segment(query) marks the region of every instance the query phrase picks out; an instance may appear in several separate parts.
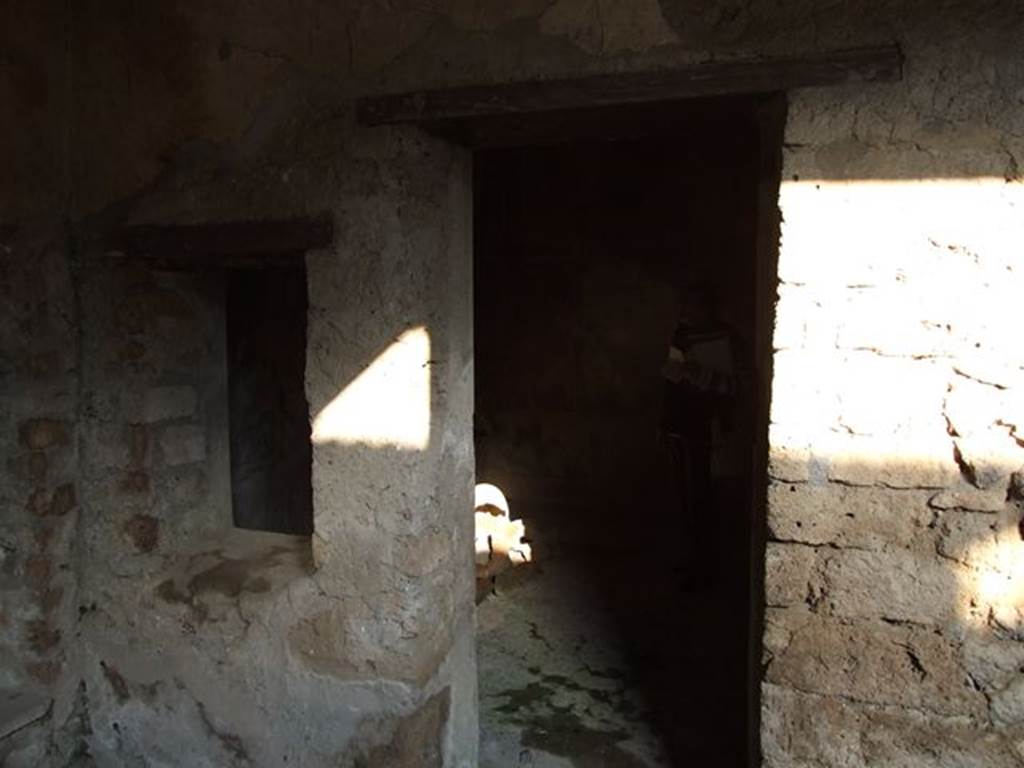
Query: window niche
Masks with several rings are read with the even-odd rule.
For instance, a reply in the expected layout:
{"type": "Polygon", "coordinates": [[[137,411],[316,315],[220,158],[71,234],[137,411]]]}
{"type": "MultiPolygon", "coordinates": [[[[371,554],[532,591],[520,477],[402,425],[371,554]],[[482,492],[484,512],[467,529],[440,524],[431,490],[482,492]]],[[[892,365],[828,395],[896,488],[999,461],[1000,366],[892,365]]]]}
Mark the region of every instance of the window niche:
{"type": "Polygon", "coordinates": [[[232,521],[235,528],[308,536],[314,531],[311,476],[312,454],[309,412],[305,394],[307,299],[305,251],[328,246],[334,236],[329,218],[321,218],[173,226],[140,226],[121,230],[113,240],[114,248],[154,269],[206,274],[223,298],[223,343],[215,345],[225,349],[223,367],[227,375],[225,411],[228,415],[226,448],[229,454],[231,511],[223,519],[232,521]]]}
{"type": "Polygon", "coordinates": [[[305,269],[300,259],[293,264],[261,269],[230,269],[225,277],[230,463],[233,519],[235,527],[309,536],[313,529],[310,425],[304,388],[307,298],[305,269]]]}

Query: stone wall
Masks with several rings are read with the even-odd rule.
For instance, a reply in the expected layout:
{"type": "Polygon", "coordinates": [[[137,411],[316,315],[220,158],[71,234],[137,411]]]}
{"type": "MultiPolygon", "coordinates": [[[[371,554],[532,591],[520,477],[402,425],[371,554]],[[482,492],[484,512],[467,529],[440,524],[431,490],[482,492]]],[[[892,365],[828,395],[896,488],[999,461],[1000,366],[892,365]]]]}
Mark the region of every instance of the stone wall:
{"type": "Polygon", "coordinates": [[[4,247],[0,272],[0,419],[6,432],[2,443],[3,477],[0,489],[0,688],[47,691],[58,700],[51,717],[58,728],[31,727],[8,740],[0,751],[0,762],[6,751],[25,752],[27,764],[47,753],[59,765],[73,753],[78,735],[74,708],[78,679],[76,673],[75,623],[78,593],[76,533],[81,512],[77,415],[79,392],[75,375],[79,360],[71,275],[61,248],[51,243],[22,242],[18,248],[4,247]]]}
{"type": "Polygon", "coordinates": [[[1000,52],[1005,39],[967,28],[955,46],[936,29],[921,29],[903,38],[907,77],[899,87],[798,93],[791,102],[780,204],[783,218],[772,403],[762,735],[766,766],[1019,765],[1022,758],[1020,589],[1022,541],[1019,471],[1024,461],[1018,430],[1024,373],[1014,332],[1024,193],[1016,162],[1024,148],[1019,95],[1023,72],[1000,52]]]}
{"type": "MultiPolygon", "coordinates": [[[[17,744],[23,764],[61,764],[89,750],[109,764],[188,743],[196,766],[295,753],[294,733],[316,737],[304,760],[402,763],[374,734],[393,733],[411,755],[447,716],[445,762],[472,764],[473,707],[468,513],[471,474],[469,285],[465,156],[408,131],[365,131],[352,127],[351,97],[369,92],[665,66],[715,57],[796,53],[896,41],[907,55],[904,83],[794,93],[787,125],[771,460],[763,746],[769,766],[1012,765],[1021,722],[1016,676],[1021,650],[1015,595],[1018,346],[1011,334],[1021,187],[1021,16],[1017,2],[708,3],[689,0],[417,3],[252,2],[243,5],[25,2],[5,5],[0,144],[12,154],[0,190],[0,273],[3,279],[0,432],[3,436],[1,672],[5,685],[42,685],[57,699],[49,722],[17,744]],[[122,526],[136,513],[110,496],[85,509],[86,470],[97,460],[94,417],[83,397],[85,310],[80,242],[122,223],[247,219],[330,210],[340,233],[334,251],[310,256],[310,414],[400,332],[423,325],[444,357],[432,364],[430,447],[421,453],[320,445],[314,454],[316,568],[294,547],[268,557],[268,542],[208,540],[137,577],[107,578],[106,554],[118,564],[149,560],[122,526]],[[102,515],[110,550],[86,560],[76,554],[76,519],[102,515]],[[288,702],[294,716],[246,718],[252,703],[288,702]],[[266,572],[224,575],[225,563],[252,559],[277,562],[266,572]],[[192,612],[206,610],[217,630],[188,634],[192,612]],[[385,667],[363,648],[389,649],[398,666],[385,667]]],[[[147,426],[144,462],[162,456],[158,432],[196,424],[147,426]]],[[[111,478],[140,458],[129,428],[111,478]]]]}

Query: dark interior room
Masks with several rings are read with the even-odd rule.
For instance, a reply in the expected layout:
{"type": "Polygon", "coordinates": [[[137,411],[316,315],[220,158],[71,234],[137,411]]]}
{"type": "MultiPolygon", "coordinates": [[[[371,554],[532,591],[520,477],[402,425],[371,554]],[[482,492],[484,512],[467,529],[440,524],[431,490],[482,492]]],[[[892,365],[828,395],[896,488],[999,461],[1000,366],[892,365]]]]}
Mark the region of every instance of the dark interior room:
{"type": "Polygon", "coordinates": [[[578,765],[746,765],[751,540],[755,527],[751,466],[755,441],[757,194],[760,146],[755,103],[711,103],[670,120],[651,120],[619,140],[599,137],[479,151],[475,158],[475,297],[477,478],[502,487],[533,548],[534,563],[498,577],[480,607],[482,750],[508,726],[526,729],[526,743],[579,760],[578,765]],[[664,367],[683,302],[713,302],[714,322],[728,330],[733,384],[711,425],[706,493],[691,493],[701,478],[691,478],[675,447],[664,367]]]}

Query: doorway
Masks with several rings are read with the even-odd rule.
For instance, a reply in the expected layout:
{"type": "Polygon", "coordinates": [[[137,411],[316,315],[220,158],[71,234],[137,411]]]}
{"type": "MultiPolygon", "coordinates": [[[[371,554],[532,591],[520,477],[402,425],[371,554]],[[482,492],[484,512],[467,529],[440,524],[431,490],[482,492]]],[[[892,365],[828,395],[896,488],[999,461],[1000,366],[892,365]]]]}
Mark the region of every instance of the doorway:
{"type": "Polygon", "coordinates": [[[483,128],[498,139],[474,154],[474,281],[477,480],[501,487],[532,548],[534,562],[498,575],[477,608],[482,765],[664,766],[756,764],[766,440],[771,318],[781,113],[764,98],[728,98],[552,114],[533,120],[525,133],[494,123],[483,128]],[[720,394],[696,410],[712,409],[703,438],[670,417],[679,389],[665,372],[671,346],[696,349],[680,335],[680,318],[699,303],[728,340],[720,394]]]}

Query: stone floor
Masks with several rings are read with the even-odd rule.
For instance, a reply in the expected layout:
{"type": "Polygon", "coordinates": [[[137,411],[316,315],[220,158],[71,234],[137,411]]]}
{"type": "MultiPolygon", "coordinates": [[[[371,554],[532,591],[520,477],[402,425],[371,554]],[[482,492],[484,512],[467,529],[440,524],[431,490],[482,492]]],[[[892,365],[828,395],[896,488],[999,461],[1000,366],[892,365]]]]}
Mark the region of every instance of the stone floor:
{"type": "Polygon", "coordinates": [[[745,766],[745,653],[747,610],[745,600],[744,550],[723,551],[737,536],[727,537],[713,546],[716,569],[699,588],[683,589],[674,571],[678,558],[670,541],[650,541],[646,546],[613,536],[579,555],[565,547],[537,548],[537,561],[497,584],[497,592],[478,605],[478,656],[480,684],[482,768],[533,766],[537,768],[666,768],[670,766],[711,766],[723,768],[745,766]]]}
{"type": "Polygon", "coordinates": [[[630,671],[626,651],[583,570],[570,561],[536,567],[534,576],[513,589],[493,595],[482,603],[478,612],[478,662],[480,670],[481,735],[481,765],[485,768],[528,766],[559,768],[571,766],[617,766],[642,768],[668,766],[660,741],[647,722],[644,695],[630,671]]]}

